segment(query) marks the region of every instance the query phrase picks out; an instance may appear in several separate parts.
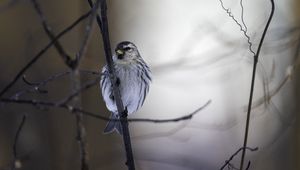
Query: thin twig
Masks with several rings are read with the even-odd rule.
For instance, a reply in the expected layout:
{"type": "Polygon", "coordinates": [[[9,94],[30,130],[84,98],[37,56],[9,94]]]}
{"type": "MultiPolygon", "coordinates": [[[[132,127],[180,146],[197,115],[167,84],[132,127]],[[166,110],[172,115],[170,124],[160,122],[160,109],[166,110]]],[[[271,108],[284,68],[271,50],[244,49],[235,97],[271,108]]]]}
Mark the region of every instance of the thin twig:
{"type": "Polygon", "coordinates": [[[24,114],[17,130],[14,140],[13,147],[13,166],[12,164],[13,168],[11,169],[15,169],[19,166],[21,166],[17,164],[21,162],[18,162],[17,146],[17,143],[19,139],[21,132],[22,129],[24,125],[26,120],[26,116],[24,114]]]}
{"type": "Polygon", "coordinates": [[[80,69],[79,71],[82,73],[88,74],[101,76],[101,73],[99,71],[95,71],[89,70],[80,69]]]}
{"type": "Polygon", "coordinates": [[[251,161],[248,161],[248,162],[247,166],[245,170],[248,170],[250,167],[251,161]]]}
{"type": "Polygon", "coordinates": [[[65,98],[60,102],[58,103],[62,104],[66,104],[70,101],[75,97],[82,93],[82,91],[86,90],[98,84],[99,83],[99,79],[101,78],[95,78],[97,79],[88,82],[84,85],[73,92],[71,93],[73,94],[71,94],[65,98]]]}
{"type": "Polygon", "coordinates": [[[277,87],[271,90],[269,90],[269,94],[267,96],[263,96],[263,97],[259,99],[254,102],[253,101],[252,108],[252,109],[257,107],[263,104],[263,103],[267,103],[265,102],[269,103],[272,98],[277,94],[279,93],[279,92],[284,86],[288,81],[290,78],[290,76],[286,76],[286,78],[285,76],[283,80],[281,80],[281,81],[277,87]]]}
{"type": "Polygon", "coordinates": [[[231,155],[229,159],[225,161],[225,164],[219,169],[222,170],[226,167],[226,166],[230,164],[230,162],[235,158],[233,157],[237,156],[240,152],[241,151],[245,149],[249,150],[253,152],[253,151],[257,151],[258,149],[258,147],[255,148],[245,147],[246,148],[242,147],[240,148],[236,151],[236,152],[231,155]]]}
{"type": "MultiPolygon", "coordinates": [[[[94,113],[84,110],[81,108],[75,107],[71,105],[63,103],[54,102],[42,101],[33,100],[17,99],[2,98],[1,97],[0,102],[4,103],[32,105],[32,106],[39,107],[41,106],[53,108],[60,108],[65,109],[72,113],[77,112],[83,113],[85,115],[97,119],[105,121],[125,121],[122,119],[110,119],[109,117],[103,116],[98,113],[94,113]]],[[[194,111],[186,115],[174,118],[167,119],[163,119],[135,118],[130,118],[126,120],[129,122],[134,122],[163,123],[169,123],[181,121],[190,120],[194,116],[207,107],[211,102],[211,100],[209,100],[203,105],[194,111]]]]}
{"type": "Polygon", "coordinates": [[[92,10],[89,11],[80,17],[74,22],[69,26],[66,28],[61,32],[49,43],[36,55],[20,70],[11,82],[2,89],[0,93],[0,97],[4,95],[17,81],[25,72],[28,69],[39,59],[40,59],[47,50],[60,38],[75,27],[79,23],[90,15],[92,10]]]}
{"type": "MultiPolygon", "coordinates": [[[[70,71],[67,71],[58,73],[55,74],[50,76],[44,80],[37,82],[32,82],[27,79],[25,75],[22,78],[23,80],[26,84],[32,86],[26,89],[23,89],[15,93],[11,98],[15,98],[17,99],[23,95],[30,92],[36,92],[34,91],[43,92],[41,93],[48,91],[46,90],[42,90],[41,87],[46,85],[51,82],[57,79],[70,74],[72,72],[70,71]]],[[[100,74],[99,71],[81,70],[78,71],[81,73],[90,74],[92,75],[101,76],[101,72],[100,74]]]]}
{"type": "Polygon", "coordinates": [[[83,40],[79,50],[75,57],[75,62],[72,68],[74,71],[79,66],[81,59],[84,55],[86,51],[89,39],[90,39],[92,28],[94,23],[94,19],[95,19],[97,15],[97,11],[99,7],[100,3],[100,0],[97,0],[96,4],[92,9],[92,13],[88,22],[85,28],[85,32],[83,40]]]}
{"type": "MultiPolygon", "coordinates": [[[[46,90],[44,90],[40,88],[38,83],[33,83],[27,80],[25,75],[23,75],[22,80],[28,85],[32,87],[34,91],[36,91],[40,93],[48,93],[48,91],[46,90]]],[[[14,97],[19,97],[20,94],[17,93],[14,97]]]]}
{"type": "Polygon", "coordinates": [[[227,13],[230,18],[232,18],[235,23],[239,26],[240,30],[244,35],[247,39],[247,43],[249,44],[249,48],[248,46],[250,52],[254,55],[255,55],[255,53],[252,48],[253,43],[252,45],[251,39],[247,32],[247,28],[248,29],[244,21],[244,8],[242,2],[241,2],[242,0],[240,2],[241,10],[242,8],[241,15],[242,19],[242,24],[239,23],[237,19],[235,18],[230,9],[231,8],[226,8],[224,5],[223,1],[221,0],[219,0],[220,3],[223,10],[227,13]],[[242,25],[243,24],[245,28],[244,29],[242,25]]]}
{"type": "Polygon", "coordinates": [[[22,79],[24,82],[25,83],[30,86],[35,86],[39,85],[39,83],[31,82],[27,80],[26,75],[24,75],[23,74],[22,79]]]}
{"type": "MultiPolygon", "coordinates": [[[[104,32],[101,30],[103,30],[102,27],[102,22],[100,17],[97,13],[97,18],[96,16],[98,26],[100,30],[100,33],[104,32]]],[[[88,2],[91,9],[93,7],[93,3],[92,0],[88,0],[88,2]]]]}
{"type": "Polygon", "coordinates": [[[176,122],[184,120],[192,119],[192,117],[200,111],[207,107],[211,102],[211,100],[208,100],[204,105],[197,109],[193,112],[189,114],[185,115],[181,117],[170,119],[163,119],[161,120],[157,119],[159,120],[147,119],[140,118],[132,119],[128,119],[128,122],[144,122],[161,123],[165,123],[176,122]]]}
{"type": "MultiPolygon", "coordinates": [[[[50,27],[46,20],[46,18],[43,12],[40,7],[39,2],[38,4],[37,0],[31,0],[31,1],[33,4],[34,8],[38,15],[42,23],[43,28],[46,33],[50,39],[50,40],[54,40],[55,36],[52,32],[50,27]]],[[[67,54],[62,46],[58,40],[54,42],[54,45],[57,51],[64,61],[66,65],[70,68],[72,68],[74,63],[71,57],[67,54]]]]}
{"type": "Polygon", "coordinates": [[[263,44],[264,40],[266,34],[271,21],[272,20],[275,8],[274,2],[273,0],[269,0],[271,1],[272,8],[271,6],[271,12],[266,25],[262,34],[262,36],[260,40],[256,54],[254,57],[253,69],[252,76],[250,91],[249,101],[248,104],[247,117],[246,122],[244,139],[243,148],[240,165],[240,170],[243,170],[244,161],[246,152],[247,143],[248,139],[248,135],[249,129],[250,119],[252,104],[254,89],[255,80],[256,70],[257,65],[260,52],[261,48],[263,44]]]}
{"type": "Polygon", "coordinates": [[[246,23],[245,25],[244,16],[244,11],[243,0],[240,0],[241,14],[241,20],[244,27],[245,32],[249,31],[248,30],[246,23]]]}

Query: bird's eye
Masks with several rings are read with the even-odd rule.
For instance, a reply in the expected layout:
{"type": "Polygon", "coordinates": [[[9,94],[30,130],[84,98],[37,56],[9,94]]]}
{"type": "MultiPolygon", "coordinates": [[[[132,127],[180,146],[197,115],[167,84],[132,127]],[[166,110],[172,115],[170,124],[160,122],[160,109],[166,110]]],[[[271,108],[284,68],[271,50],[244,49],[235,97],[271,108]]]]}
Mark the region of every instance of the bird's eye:
{"type": "Polygon", "coordinates": [[[129,47],[125,47],[124,50],[126,51],[130,51],[132,49],[129,47]]]}

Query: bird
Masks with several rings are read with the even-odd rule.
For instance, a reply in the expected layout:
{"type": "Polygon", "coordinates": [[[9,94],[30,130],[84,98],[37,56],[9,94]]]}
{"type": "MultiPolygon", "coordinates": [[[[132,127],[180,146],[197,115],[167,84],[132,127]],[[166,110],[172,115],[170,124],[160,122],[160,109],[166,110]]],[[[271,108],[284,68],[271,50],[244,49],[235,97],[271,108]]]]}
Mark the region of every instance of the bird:
{"type": "MultiPolygon", "coordinates": [[[[152,76],[150,68],[141,56],[136,45],[129,41],[123,41],[118,43],[115,49],[114,53],[112,57],[113,61],[113,66],[115,70],[115,74],[117,78],[116,84],[119,89],[122,102],[125,109],[129,115],[138,111],[142,106],[149,91],[149,87],[152,80],[152,76]]],[[[110,119],[115,119],[108,122],[104,130],[104,134],[112,133],[113,131],[117,131],[121,136],[123,133],[122,126],[120,121],[113,121],[120,118],[117,108],[115,98],[113,94],[113,89],[107,64],[102,69],[100,82],[100,86],[103,98],[107,108],[111,113],[110,119]]]]}

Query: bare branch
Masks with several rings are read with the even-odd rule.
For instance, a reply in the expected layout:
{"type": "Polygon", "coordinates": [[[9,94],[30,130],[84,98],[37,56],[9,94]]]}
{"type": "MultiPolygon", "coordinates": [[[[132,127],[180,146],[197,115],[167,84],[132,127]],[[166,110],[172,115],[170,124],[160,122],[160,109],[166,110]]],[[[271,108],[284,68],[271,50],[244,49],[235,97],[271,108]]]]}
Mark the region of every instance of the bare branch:
{"type": "Polygon", "coordinates": [[[27,80],[25,75],[23,75],[22,80],[28,85],[33,87],[31,88],[35,89],[33,90],[38,92],[41,93],[48,93],[48,91],[46,90],[41,89],[38,85],[40,84],[36,83],[33,83],[27,80]]]}
{"type": "Polygon", "coordinates": [[[21,133],[21,131],[25,123],[26,117],[24,114],[22,120],[20,123],[15,136],[13,146],[13,166],[12,164],[13,168],[12,169],[20,168],[21,164],[20,160],[18,160],[17,147],[17,143],[19,139],[19,137],[21,133]]]}
{"type": "MultiPolygon", "coordinates": [[[[71,67],[72,71],[71,77],[73,88],[72,87],[73,93],[67,98],[62,102],[67,102],[71,100],[72,100],[75,105],[81,108],[81,104],[80,93],[83,89],[80,88],[81,84],[80,79],[80,73],[78,69],[81,60],[84,56],[86,51],[94,21],[96,17],[98,8],[99,8],[100,4],[100,0],[97,0],[96,4],[95,5],[92,9],[92,13],[86,26],[85,27],[84,37],[79,50],[76,55],[74,62],[74,65],[71,67]]],[[[79,112],[75,112],[76,122],[76,128],[77,136],[76,138],[79,146],[80,158],[80,162],[81,170],[89,170],[87,142],[86,133],[85,127],[83,121],[83,113],[79,112]]],[[[97,80],[90,85],[86,85],[84,89],[86,89],[94,84],[100,80],[95,79],[97,80]]]]}
{"type": "Polygon", "coordinates": [[[27,70],[28,69],[37,61],[41,58],[46,51],[60,38],[75,27],[79,23],[90,15],[92,10],[90,10],[90,11],[86,13],[80,17],[74,22],[69,26],[61,32],[49,43],[36,55],[20,70],[11,82],[2,89],[0,93],[0,97],[4,95],[17,81],[27,70]]]}
{"type": "Polygon", "coordinates": [[[233,19],[233,21],[239,26],[241,33],[242,31],[244,35],[247,39],[247,43],[249,44],[249,50],[254,56],[255,54],[255,53],[252,48],[253,43],[252,45],[251,39],[247,32],[248,29],[244,21],[244,8],[242,2],[242,0],[240,0],[240,5],[242,10],[241,12],[241,16],[242,24],[240,24],[236,18],[235,18],[230,9],[231,8],[226,8],[224,5],[223,1],[221,0],[219,0],[220,3],[223,10],[227,13],[229,17],[233,19]]]}
{"type": "Polygon", "coordinates": [[[82,57],[83,57],[86,51],[89,39],[91,35],[91,31],[94,23],[94,19],[95,19],[97,15],[97,11],[100,4],[100,0],[97,0],[96,4],[95,5],[92,9],[92,13],[88,22],[88,23],[85,28],[85,33],[80,49],[76,55],[74,63],[75,64],[71,67],[74,71],[78,67],[82,57]]]}
{"type": "Polygon", "coordinates": [[[27,80],[26,75],[24,75],[23,74],[22,79],[27,85],[32,86],[36,86],[40,84],[38,83],[31,82],[27,80]]]}
{"type": "Polygon", "coordinates": [[[240,148],[236,151],[236,152],[231,155],[229,159],[225,161],[225,164],[219,169],[222,170],[227,166],[233,167],[231,168],[235,169],[233,165],[230,163],[234,158],[236,156],[243,150],[245,149],[249,150],[253,152],[253,151],[257,151],[258,149],[258,147],[255,148],[245,147],[246,148],[242,147],[240,148]]]}
{"type": "MultiPolygon", "coordinates": [[[[23,89],[19,91],[10,98],[17,98],[17,99],[21,96],[26,93],[37,91],[39,92],[41,91],[41,87],[46,85],[48,83],[57,79],[66,75],[70,74],[70,71],[66,71],[66,72],[59,73],[51,76],[47,78],[47,79],[40,82],[35,82],[33,83],[27,80],[25,74],[22,78],[25,83],[31,86],[27,89],[23,89]]],[[[42,90],[46,92],[48,90],[42,90]]]]}
{"type": "Polygon", "coordinates": [[[144,122],[161,123],[165,123],[176,122],[184,120],[192,119],[193,116],[208,106],[211,102],[211,100],[208,100],[204,105],[197,109],[193,112],[189,114],[185,115],[181,117],[170,119],[160,119],[162,120],[156,119],[158,120],[152,119],[141,119],[143,118],[137,119],[128,119],[128,122],[144,122]]]}
{"type": "MultiPolygon", "coordinates": [[[[38,15],[42,23],[43,28],[46,33],[50,39],[51,40],[53,41],[55,39],[55,35],[52,33],[51,28],[48,24],[46,20],[46,18],[40,7],[39,2],[38,4],[37,0],[31,0],[31,1],[33,4],[34,8],[38,15]]],[[[74,63],[71,57],[67,54],[58,40],[56,41],[54,41],[54,45],[57,51],[64,61],[66,65],[70,68],[72,68],[74,63]]]]}
{"type": "MultiPolygon", "coordinates": [[[[248,29],[245,23],[244,18],[244,11],[243,0],[240,0],[241,14],[241,20],[244,27],[244,30],[247,34],[248,29]]],[[[249,36],[248,43],[249,43],[250,39],[250,38],[249,36]]],[[[248,44],[250,45],[250,49],[252,44],[250,44],[248,44]]]]}
{"type": "MultiPolygon", "coordinates": [[[[126,121],[123,119],[110,119],[109,117],[103,116],[98,113],[93,113],[71,105],[67,104],[62,104],[54,102],[42,101],[33,100],[13,99],[5,98],[1,98],[0,101],[1,102],[5,103],[18,104],[32,105],[36,107],[44,106],[45,107],[58,108],[62,108],[67,110],[72,113],[77,112],[83,113],[84,115],[95,118],[96,119],[107,121],[126,121]]],[[[140,118],[135,118],[127,119],[128,122],[138,122],[159,123],[168,123],[182,121],[188,120],[190,119],[208,106],[211,102],[211,100],[209,100],[203,105],[199,108],[192,112],[183,116],[167,119],[154,119],[144,118],[146,119],[140,118]]]]}
{"type": "Polygon", "coordinates": [[[135,170],[135,167],[131,142],[130,134],[128,126],[127,117],[127,109],[125,109],[122,101],[120,92],[119,88],[117,84],[117,79],[115,71],[115,69],[113,66],[111,47],[110,43],[109,34],[108,24],[107,13],[107,7],[106,0],[102,0],[101,5],[101,24],[99,25],[100,29],[102,32],[102,38],[104,46],[105,55],[108,68],[108,71],[110,76],[110,80],[112,85],[113,95],[115,99],[118,112],[120,118],[124,120],[122,122],[121,120],[122,132],[123,130],[123,135],[122,135],[126,153],[126,156],[127,160],[125,164],[126,164],[129,170],[135,170]]]}
{"type": "MultiPolygon", "coordinates": [[[[98,26],[100,30],[100,33],[104,32],[102,31],[103,29],[102,30],[103,25],[102,27],[102,22],[100,17],[97,13],[97,18],[96,16],[98,26]]],[[[93,7],[93,3],[92,0],[88,0],[88,2],[91,9],[93,7]]]]}
{"type": "Polygon", "coordinates": [[[248,161],[248,162],[247,166],[245,170],[248,170],[250,167],[251,161],[248,161]]]}
{"type": "MultiPolygon", "coordinates": [[[[15,98],[17,99],[23,95],[30,92],[34,92],[38,91],[39,92],[43,92],[41,93],[48,91],[46,90],[41,89],[41,87],[46,85],[51,82],[56,80],[62,77],[70,74],[72,72],[70,71],[67,71],[59,73],[49,76],[47,79],[37,82],[32,82],[28,80],[27,79],[25,75],[22,78],[23,80],[26,84],[32,86],[26,89],[23,89],[14,94],[11,98],[15,98]]],[[[99,71],[81,70],[78,71],[81,73],[82,73],[94,75],[101,76],[101,72],[100,74],[99,71]]]]}
{"type": "Polygon", "coordinates": [[[271,12],[261,37],[256,54],[254,57],[253,69],[252,76],[250,91],[247,114],[246,122],[244,139],[242,157],[241,155],[240,169],[243,170],[244,160],[246,152],[247,143],[248,139],[248,135],[249,129],[250,119],[252,104],[254,89],[255,80],[256,70],[257,65],[260,52],[263,42],[271,21],[273,17],[274,11],[275,9],[274,0],[270,0],[271,2],[271,12]]]}
{"type": "Polygon", "coordinates": [[[60,102],[60,104],[66,104],[70,101],[75,97],[79,95],[81,92],[82,94],[82,91],[89,89],[89,88],[94,86],[98,84],[99,83],[99,79],[101,78],[97,78],[97,79],[91,81],[87,83],[75,91],[60,102]]]}

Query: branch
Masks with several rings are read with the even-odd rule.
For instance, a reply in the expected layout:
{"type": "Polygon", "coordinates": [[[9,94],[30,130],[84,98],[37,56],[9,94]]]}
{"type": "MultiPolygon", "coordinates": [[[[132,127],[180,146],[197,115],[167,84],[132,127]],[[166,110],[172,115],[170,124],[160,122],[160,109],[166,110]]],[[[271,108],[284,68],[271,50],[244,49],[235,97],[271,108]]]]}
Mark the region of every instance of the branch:
{"type": "Polygon", "coordinates": [[[17,143],[19,139],[19,137],[21,133],[21,131],[25,123],[26,117],[27,116],[23,115],[22,121],[21,121],[16,133],[14,140],[13,147],[13,168],[12,168],[13,170],[21,167],[22,166],[20,160],[18,160],[17,149],[17,143]]]}
{"type": "MultiPolygon", "coordinates": [[[[70,74],[72,72],[70,71],[64,71],[66,72],[57,73],[53,75],[50,76],[44,80],[37,82],[33,82],[29,81],[26,77],[26,75],[23,75],[22,79],[27,85],[32,86],[26,89],[23,89],[19,91],[10,97],[11,98],[15,98],[17,99],[26,93],[33,92],[38,91],[36,92],[43,93],[47,91],[48,90],[42,90],[41,87],[46,85],[51,82],[56,80],[62,77],[70,74]]],[[[99,71],[80,70],[79,70],[80,73],[82,73],[94,75],[101,76],[101,72],[100,74],[99,71]]]]}
{"type": "Polygon", "coordinates": [[[193,116],[208,106],[211,102],[211,100],[208,100],[205,104],[191,113],[183,116],[181,117],[179,117],[171,119],[156,119],[158,120],[152,119],[146,119],[140,118],[132,119],[128,119],[128,122],[144,122],[161,123],[165,123],[176,122],[184,120],[192,119],[193,116]]]}
{"type": "MultiPolygon", "coordinates": [[[[108,117],[103,116],[98,113],[93,113],[71,105],[63,103],[50,102],[46,101],[29,100],[21,99],[16,99],[2,98],[1,97],[0,102],[4,103],[13,104],[20,104],[31,105],[37,107],[43,106],[45,107],[56,108],[60,108],[65,109],[72,113],[78,112],[82,113],[87,116],[97,119],[105,121],[126,121],[123,119],[111,119],[108,117]]],[[[209,100],[203,105],[199,108],[192,112],[183,116],[167,119],[163,119],[135,118],[127,119],[128,122],[138,122],[159,123],[170,123],[175,122],[188,120],[190,119],[208,106],[211,102],[211,100],[209,100]]]]}
{"type": "MultiPolygon", "coordinates": [[[[46,20],[46,18],[40,7],[40,6],[36,0],[31,0],[31,1],[33,4],[34,8],[38,15],[42,23],[43,28],[46,33],[50,39],[51,40],[53,41],[55,38],[54,34],[52,33],[51,28],[48,24],[46,20]]],[[[70,68],[72,68],[74,63],[71,57],[67,54],[58,40],[56,41],[54,41],[54,45],[57,51],[64,61],[66,65],[70,68]]]]}
{"type": "Polygon", "coordinates": [[[99,82],[99,79],[101,78],[96,78],[96,79],[91,81],[87,83],[82,87],[81,87],[68,96],[60,102],[58,103],[62,104],[66,104],[71,101],[74,97],[78,96],[81,92],[94,86],[95,84],[96,86],[99,82]]]}
{"type": "Polygon", "coordinates": [[[234,159],[234,158],[237,154],[238,155],[239,152],[245,149],[249,150],[253,152],[253,151],[257,151],[258,149],[258,147],[255,148],[245,147],[246,148],[242,147],[238,149],[235,153],[231,155],[229,159],[225,161],[225,164],[219,169],[222,170],[227,166],[229,166],[233,168],[233,169],[237,169],[235,168],[234,167],[230,162],[234,159]]]}
{"type": "Polygon", "coordinates": [[[97,11],[100,5],[100,0],[97,0],[96,4],[95,5],[92,9],[92,13],[90,17],[89,21],[85,28],[85,33],[80,49],[76,55],[74,63],[75,64],[71,67],[74,71],[79,66],[80,62],[86,51],[88,42],[91,35],[91,31],[93,26],[94,20],[97,15],[97,11]]]}
{"type": "MultiPolygon", "coordinates": [[[[80,77],[80,73],[78,69],[81,60],[84,56],[86,51],[94,21],[95,17],[96,17],[97,11],[100,5],[100,0],[97,0],[96,4],[95,5],[92,9],[92,13],[86,26],[85,27],[84,37],[79,50],[76,55],[73,66],[71,67],[72,71],[71,77],[73,88],[72,87],[73,93],[73,94],[64,101],[62,102],[67,102],[71,100],[72,100],[75,106],[81,107],[81,99],[79,95],[82,90],[80,87],[81,86],[80,77]]],[[[88,157],[87,141],[86,134],[86,130],[83,121],[83,114],[79,112],[75,112],[77,137],[76,137],[79,147],[80,158],[80,162],[81,170],[89,170],[88,157]]],[[[85,89],[92,86],[93,85],[90,85],[85,87],[85,89]]]]}
{"type": "MultiPolygon", "coordinates": [[[[98,26],[100,30],[100,33],[104,32],[102,31],[103,29],[102,30],[103,25],[102,27],[102,22],[100,17],[97,13],[97,18],[96,16],[98,26]]],[[[91,9],[93,7],[93,3],[92,0],[88,0],[88,2],[91,9]]]]}
{"type": "Polygon", "coordinates": [[[60,38],[75,27],[79,23],[90,15],[92,10],[90,10],[90,11],[86,13],[80,17],[74,22],[69,26],[61,32],[49,43],[36,55],[21,69],[10,83],[4,87],[0,93],[0,97],[4,95],[17,81],[25,72],[28,69],[39,59],[40,59],[47,50],[60,38]]]}
{"type": "Polygon", "coordinates": [[[101,5],[101,21],[102,27],[99,28],[102,32],[102,38],[104,46],[106,60],[110,77],[110,80],[112,85],[113,95],[115,99],[118,112],[120,118],[124,120],[122,122],[121,120],[122,132],[123,130],[123,135],[122,135],[126,153],[126,156],[127,160],[125,164],[126,164],[129,170],[135,170],[135,167],[133,155],[131,144],[130,134],[128,126],[127,116],[127,112],[123,104],[119,88],[117,84],[117,79],[115,71],[113,64],[111,48],[109,37],[107,13],[107,9],[106,0],[102,0],[101,5]]]}
{"type": "Polygon", "coordinates": [[[219,0],[220,3],[222,8],[227,14],[230,18],[232,18],[235,23],[239,26],[241,32],[243,33],[247,40],[247,42],[249,45],[249,50],[254,56],[255,54],[255,53],[252,48],[253,43],[252,45],[251,39],[247,32],[248,30],[246,29],[248,29],[244,21],[244,8],[242,2],[242,0],[240,0],[241,12],[241,16],[242,24],[240,24],[236,18],[235,18],[230,9],[225,7],[223,1],[221,0],[219,0]],[[244,26],[244,28],[242,27],[244,26]],[[243,26],[242,25],[243,23],[243,26]]]}
{"type": "Polygon", "coordinates": [[[243,170],[244,160],[246,152],[247,143],[248,137],[249,128],[251,111],[252,105],[253,96],[255,80],[256,70],[258,60],[261,48],[266,34],[270,23],[273,17],[274,11],[275,9],[274,0],[270,0],[271,2],[272,7],[271,8],[271,12],[266,25],[262,34],[262,36],[260,40],[256,54],[254,57],[253,69],[252,76],[250,91],[250,93],[248,105],[247,116],[245,130],[244,140],[243,149],[240,165],[240,170],[243,170]]]}
{"type": "MultiPolygon", "coordinates": [[[[36,91],[40,93],[48,93],[48,91],[47,90],[43,90],[38,86],[39,84],[38,83],[34,83],[30,82],[27,80],[25,75],[23,75],[22,79],[24,82],[26,84],[33,87],[34,91],[36,91]]],[[[19,94],[15,94],[18,95],[19,97],[19,94]]]]}
{"type": "Polygon", "coordinates": [[[257,100],[252,104],[252,109],[253,109],[261,105],[266,102],[269,103],[272,98],[281,90],[288,81],[290,79],[290,75],[287,76],[283,78],[285,79],[281,80],[281,81],[278,86],[271,90],[270,91],[268,95],[266,96],[264,96],[257,100]]]}

